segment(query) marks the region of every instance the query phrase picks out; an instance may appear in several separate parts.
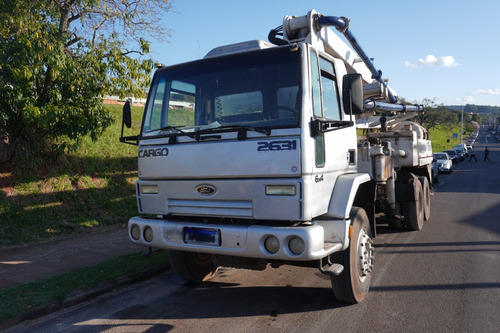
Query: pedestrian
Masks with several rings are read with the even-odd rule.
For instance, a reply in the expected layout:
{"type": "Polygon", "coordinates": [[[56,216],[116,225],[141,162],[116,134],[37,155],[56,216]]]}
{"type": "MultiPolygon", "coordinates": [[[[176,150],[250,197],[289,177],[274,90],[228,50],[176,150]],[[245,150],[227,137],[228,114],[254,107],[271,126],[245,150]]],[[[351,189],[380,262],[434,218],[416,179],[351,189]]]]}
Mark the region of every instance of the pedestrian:
{"type": "Polygon", "coordinates": [[[473,157],[474,158],[476,163],[477,163],[477,159],[476,157],[474,148],[472,148],[470,152],[470,156],[469,161],[470,163],[473,157]]]}
{"type": "Polygon", "coordinates": [[[490,161],[489,156],[489,151],[487,147],[485,147],[484,156],[484,161],[488,160],[489,161],[490,161]]]}

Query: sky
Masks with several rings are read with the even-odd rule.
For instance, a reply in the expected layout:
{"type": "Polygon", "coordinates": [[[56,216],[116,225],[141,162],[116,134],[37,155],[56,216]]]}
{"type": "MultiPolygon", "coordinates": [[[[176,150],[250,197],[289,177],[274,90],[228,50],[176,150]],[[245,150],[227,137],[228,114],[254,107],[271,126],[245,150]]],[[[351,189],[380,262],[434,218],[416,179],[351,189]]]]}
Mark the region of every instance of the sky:
{"type": "Polygon", "coordinates": [[[500,0],[421,0],[417,1],[401,0],[255,0],[251,1],[231,0],[173,0],[171,11],[163,15],[161,25],[171,30],[171,36],[163,43],[152,41],[153,58],[166,66],[202,58],[214,47],[255,39],[267,40],[268,32],[281,24],[285,15],[304,16],[312,9],[326,16],[343,16],[350,19],[350,30],[368,56],[374,59],[375,67],[383,72],[383,77],[389,80],[388,84],[401,97],[410,102],[420,103],[425,99],[433,100],[435,104],[454,105],[470,104],[500,106],[500,66],[497,61],[500,57],[500,0]]]}

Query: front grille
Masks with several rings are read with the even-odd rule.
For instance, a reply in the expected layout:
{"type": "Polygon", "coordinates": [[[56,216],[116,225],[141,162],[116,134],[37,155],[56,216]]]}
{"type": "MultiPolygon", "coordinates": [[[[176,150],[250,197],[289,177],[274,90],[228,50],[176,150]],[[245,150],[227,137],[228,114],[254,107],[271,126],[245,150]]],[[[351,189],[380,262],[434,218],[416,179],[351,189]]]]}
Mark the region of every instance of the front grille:
{"type": "Polygon", "coordinates": [[[251,217],[253,214],[252,205],[252,201],[233,201],[211,200],[196,200],[172,199],[168,201],[168,210],[169,214],[200,216],[215,216],[238,217],[251,217]]]}

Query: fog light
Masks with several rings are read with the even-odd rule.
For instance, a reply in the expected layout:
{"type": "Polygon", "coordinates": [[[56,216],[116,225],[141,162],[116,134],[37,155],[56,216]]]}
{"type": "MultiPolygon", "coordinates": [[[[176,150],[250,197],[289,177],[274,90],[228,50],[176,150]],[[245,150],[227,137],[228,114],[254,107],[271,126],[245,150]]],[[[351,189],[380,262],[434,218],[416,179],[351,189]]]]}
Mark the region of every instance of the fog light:
{"type": "Polygon", "coordinates": [[[140,230],[139,226],[134,224],[131,228],[131,237],[136,241],[140,239],[140,230]]]}
{"type": "Polygon", "coordinates": [[[153,230],[149,226],[144,229],[144,238],[147,242],[151,242],[153,239],[153,230]]]}
{"type": "Polygon", "coordinates": [[[294,238],[291,238],[288,244],[290,250],[293,254],[298,255],[302,254],[304,252],[305,248],[305,244],[303,240],[301,238],[297,237],[292,237],[294,238]]]}
{"type": "Polygon", "coordinates": [[[279,250],[280,244],[278,239],[274,236],[271,236],[267,237],[264,243],[264,246],[265,248],[268,252],[273,254],[278,252],[279,250]]]}

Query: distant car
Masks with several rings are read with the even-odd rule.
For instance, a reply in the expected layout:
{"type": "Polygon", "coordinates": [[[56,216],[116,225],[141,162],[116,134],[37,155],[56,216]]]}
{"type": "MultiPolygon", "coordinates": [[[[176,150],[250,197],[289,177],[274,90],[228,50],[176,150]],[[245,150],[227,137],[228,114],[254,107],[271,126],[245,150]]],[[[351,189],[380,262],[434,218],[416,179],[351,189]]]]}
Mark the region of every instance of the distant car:
{"type": "Polygon", "coordinates": [[[459,148],[455,147],[454,150],[458,152],[457,153],[459,161],[464,161],[465,159],[465,154],[461,148],[459,148]]]}
{"type": "Polygon", "coordinates": [[[447,153],[452,160],[453,164],[455,164],[459,163],[459,157],[457,151],[453,149],[449,149],[451,150],[446,150],[443,152],[447,153]]]}
{"type": "Polygon", "coordinates": [[[464,157],[465,160],[465,157],[468,157],[468,152],[466,148],[466,145],[464,144],[457,144],[457,147],[456,145],[455,149],[459,149],[461,150],[464,157]]]}
{"type": "Polygon", "coordinates": [[[445,152],[439,152],[433,154],[433,157],[436,161],[438,166],[438,171],[441,173],[451,173],[452,171],[452,166],[453,162],[449,155],[445,152]]]}

